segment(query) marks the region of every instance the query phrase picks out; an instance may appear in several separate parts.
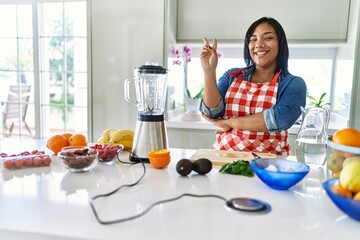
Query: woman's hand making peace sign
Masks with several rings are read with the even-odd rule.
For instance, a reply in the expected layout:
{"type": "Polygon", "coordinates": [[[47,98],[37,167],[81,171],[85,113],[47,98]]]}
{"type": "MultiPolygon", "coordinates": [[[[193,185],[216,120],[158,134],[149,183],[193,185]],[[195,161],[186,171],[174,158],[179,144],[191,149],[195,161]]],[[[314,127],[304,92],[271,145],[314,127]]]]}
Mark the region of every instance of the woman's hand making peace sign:
{"type": "Polygon", "coordinates": [[[211,47],[206,37],[203,37],[204,46],[200,54],[200,60],[204,71],[209,71],[207,70],[215,71],[217,66],[218,61],[217,46],[217,39],[215,39],[213,40],[213,44],[211,47]]]}

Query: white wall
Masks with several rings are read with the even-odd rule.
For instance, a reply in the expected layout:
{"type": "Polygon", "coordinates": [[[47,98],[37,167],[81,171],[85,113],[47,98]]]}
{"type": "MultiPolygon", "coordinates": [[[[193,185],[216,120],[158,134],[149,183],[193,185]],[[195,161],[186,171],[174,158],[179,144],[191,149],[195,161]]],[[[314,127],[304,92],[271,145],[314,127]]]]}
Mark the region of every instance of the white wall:
{"type": "Polygon", "coordinates": [[[123,83],[125,79],[133,77],[133,69],[143,64],[147,61],[152,60],[156,61],[163,66],[164,30],[164,0],[100,0],[93,0],[91,3],[91,23],[92,79],[92,119],[93,141],[100,137],[105,128],[134,129],[137,116],[137,107],[125,101],[123,83]]]}

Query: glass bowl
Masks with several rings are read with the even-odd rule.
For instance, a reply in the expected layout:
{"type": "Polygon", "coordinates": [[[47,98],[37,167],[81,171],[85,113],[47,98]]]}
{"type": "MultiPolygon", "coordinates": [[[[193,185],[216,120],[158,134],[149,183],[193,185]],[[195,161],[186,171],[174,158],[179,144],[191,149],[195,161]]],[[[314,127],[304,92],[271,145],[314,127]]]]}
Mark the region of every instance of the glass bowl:
{"type": "Polygon", "coordinates": [[[89,146],[92,148],[96,150],[98,154],[98,162],[106,164],[111,165],[115,163],[117,159],[116,156],[121,153],[124,148],[125,147],[121,144],[96,144],[93,146],[89,146]]]}
{"type": "Polygon", "coordinates": [[[335,143],[333,142],[331,137],[329,137],[326,143],[327,147],[326,157],[327,163],[327,167],[329,174],[331,177],[329,178],[339,178],[341,170],[346,163],[357,159],[360,160],[360,148],[358,147],[353,147],[335,143]]]}
{"type": "Polygon", "coordinates": [[[360,201],[359,201],[336,194],[331,191],[332,186],[340,180],[335,178],[336,179],[330,179],[324,182],[323,186],[327,194],[332,201],[339,209],[350,217],[358,221],[360,221],[360,201]]]}
{"type": "Polygon", "coordinates": [[[304,163],[292,161],[284,159],[276,159],[263,158],[259,159],[255,159],[250,161],[250,165],[255,174],[267,185],[271,188],[279,190],[286,190],[296,184],[304,178],[308,173],[310,169],[309,166],[304,163]]]}
{"type": "Polygon", "coordinates": [[[96,150],[89,147],[64,147],[57,155],[59,160],[69,171],[74,172],[83,172],[92,170],[97,164],[97,152],[96,150]]]}

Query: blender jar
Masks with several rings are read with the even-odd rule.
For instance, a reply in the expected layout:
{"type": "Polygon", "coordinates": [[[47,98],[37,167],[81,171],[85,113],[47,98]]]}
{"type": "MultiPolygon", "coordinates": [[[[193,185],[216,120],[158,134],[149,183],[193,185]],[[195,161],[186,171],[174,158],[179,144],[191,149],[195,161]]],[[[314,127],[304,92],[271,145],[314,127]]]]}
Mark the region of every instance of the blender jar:
{"type": "Polygon", "coordinates": [[[168,70],[152,62],[147,62],[146,64],[141,66],[134,69],[134,79],[136,95],[136,102],[131,101],[129,94],[129,78],[125,82],[125,99],[130,102],[136,105],[138,109],[139,114],[146,115],[160,115],[164,114],[167,89],[167,76],[168,70]]]}

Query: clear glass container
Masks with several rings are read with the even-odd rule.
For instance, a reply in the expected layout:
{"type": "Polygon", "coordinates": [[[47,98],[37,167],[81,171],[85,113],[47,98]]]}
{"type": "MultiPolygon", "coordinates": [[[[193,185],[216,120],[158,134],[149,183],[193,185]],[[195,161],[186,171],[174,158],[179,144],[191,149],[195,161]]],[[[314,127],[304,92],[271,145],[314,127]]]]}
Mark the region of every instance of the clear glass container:
{"type": "Polygon", "coordinates": [[[167,90],[167,76],[168,70],[160,66],[153,62],[147,62],[146,64],[141,66],[134,69],[134,78],[125,80],[125,98],[127,101],[136,105],[140,114],[151,115],[161,115],[164,113],[167,90]],[[129,92],[129,85],[131,80],[133,80],[135,85],[136,101],[131,100],[129,92]]]}
{"type": "Polygon", "coordinates": [[[83,172],[92,170],[97,164],[97,155],[98,155],[96,150],[88,147],[65,147],[57,155],[59,160],[63,165],[67,169],[72,172],[83,172]]]}
{"type": "Polygon", "coordinates": [[[328,110],[324,108],[316,107],[311,107],[303,110],[303,114],[302,121],[295,143],[295,151],[297,160],[304,163],[308,164],[312,168],[321,168],[325,164],[326,158],[326,143],[327,137],[326,129],[328,124],[329,118],[328,110]]]}

